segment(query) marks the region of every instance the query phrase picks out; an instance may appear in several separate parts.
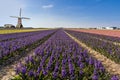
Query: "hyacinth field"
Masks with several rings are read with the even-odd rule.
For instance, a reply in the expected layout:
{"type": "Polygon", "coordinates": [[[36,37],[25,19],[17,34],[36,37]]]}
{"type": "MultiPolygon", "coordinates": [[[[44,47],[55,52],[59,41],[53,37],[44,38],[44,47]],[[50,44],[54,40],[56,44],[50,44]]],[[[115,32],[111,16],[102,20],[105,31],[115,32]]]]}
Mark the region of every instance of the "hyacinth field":
{"type": "Polygon", "coordinates": [[[59,29],[53,29],[51,30],[46,30],[30,32],[17,33],[7,34],[0,34],[0,68],[11,64],[16,60],[21,59],[19,58],[25,57],[24,63],[20,62],[19,61],[14,69],[15,73],[15,74],[12,80],[119,80],[119,79],[118,75],[114,75],[107,71],[102,62],[97,59],[98,58],[93,57],[90,55],[88,50],[80,45],[68,35],[65,33],[67,33],[73,36],[80,41],[93,49],[99,52],[106,57],[111,60],[118,64],[120,63],[120,49],[119,45],[115,45],[112,43],[111,42],[116,42],[118,43],[120,42],[120,38],[103,35],[88,33],[71,30],[59,29]],[[30,54],[31,50],[33,55],[30,55],[26,56],[26,54],[30,54]],[[99,39],[104,39],[103,41],[99,39]],[[110,42],[106,42],[107,41],[112,41],[110,42]]]}
{"type": "Polygon", "coordinates": [[[120,42],[120,38],[116,37],[107,36],[103,35],[95,34],[82,32],[70,31],[66,31],[69,33],[74,36],[79,40],[86,44],[87,45],[91,47],[95,50],[99,52],[103,55],[107,57],[108,58],[109,58],[117,63],[120,63],[120,45],[114,45],[112,42],[116,42],[119,43],[120,42]],[[100,40],[100,39],[104,39],[104,40],[100,40]],[[110,42],[106,42],[108,41],[112,41],[110,42]],[[104,41],[105,39],[106,41],[104,41]]]}

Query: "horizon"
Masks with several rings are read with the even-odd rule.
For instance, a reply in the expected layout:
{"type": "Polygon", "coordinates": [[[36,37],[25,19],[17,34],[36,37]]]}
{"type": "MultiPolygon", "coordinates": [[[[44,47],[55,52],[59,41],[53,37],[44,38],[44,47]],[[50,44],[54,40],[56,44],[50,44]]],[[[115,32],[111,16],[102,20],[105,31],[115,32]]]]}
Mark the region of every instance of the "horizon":
{"type": "Polygon", "coordinates": [[[4,26],[4,24],[12,24],[16,26],[17,22],[17,19],[9,17],[10,16],[18,16],[19,14],[19,9],[22,8],[22,16],[32,18],[29,20],[23,20],[23,26],[31,27],[36,28],[57,28],[61,27],[66,28],[80,28],[99,27],[111,27],[113,26],[120,27],[120,13],[119,9],[120,5],[120,1],[116,0],[51,0],[34,0],[36,1],[30,0],[15,0],[11,1],[5,0],[1,0],[0,5],[1,17],[0,22],[0,26],[4,26]]]}

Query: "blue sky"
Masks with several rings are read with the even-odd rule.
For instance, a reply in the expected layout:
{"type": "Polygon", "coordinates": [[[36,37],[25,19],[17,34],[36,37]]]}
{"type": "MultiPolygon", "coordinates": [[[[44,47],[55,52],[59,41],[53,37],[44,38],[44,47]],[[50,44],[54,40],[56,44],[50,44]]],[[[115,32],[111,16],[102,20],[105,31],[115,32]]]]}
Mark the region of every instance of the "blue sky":
{"type": "Polygon", "coordinates": [[[33,27],[53,27],[70,27],[70,28],[74,27],[78,28],[79,27],[97,27],[116,26],[120,27],[120,0],[0,0],[0,24],[1,26],[7,23],[16,25],[17,21],[17,19],[8,17],[11,16],[17,16],[19,12],[19,8],[22,8],[22,16],[29,17],[32,19],[30,20],[23,20],[23,24],[24,26],[33,27]]]}

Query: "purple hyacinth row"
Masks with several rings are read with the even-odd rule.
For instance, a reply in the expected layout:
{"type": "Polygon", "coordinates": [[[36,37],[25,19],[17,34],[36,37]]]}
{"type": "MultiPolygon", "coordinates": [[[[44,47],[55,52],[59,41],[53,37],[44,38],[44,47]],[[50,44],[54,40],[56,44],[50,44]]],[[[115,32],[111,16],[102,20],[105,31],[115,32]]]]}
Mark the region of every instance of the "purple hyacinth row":
{"type": "Polygon", "coordinates": [[[28,32],[18,33],[6,34],[0,34],[0,41],[3,41],[13,39],[15,39],[18,38],[16,39],[21,38],[23,37],[24,38],[25,37],[34,35],[39,34],[40,31],[34,31],[32,32],[28,32]]]}
{"type": "MultiPolygon", "coordinates": [[[[79,32],[84,34],[85,35],[98,38],[98,39],[102,39],[114,42],[116,42],[120,43],[120,37],[109,36],[105,35],[96,34],[92,33],[82,32],[79,31],[79,32]]],[[[78,32],[77,30],[76,32],[78,32]]]]}
{"type": "Polygon", "coordinates": [[[110,77],[110,75],[106,72],[104,66],[100,63],[102,62],[98,61],[89,55],[88,54],[87,50],[81,47],[68,36],[67,35],[63,30],[60,30],[57,32],[44,43],[37,48],[36,48],[34,52],[34,56],[30,56],[26,58],[25,63],[26,64],[21,64],[20,62],[16,68],[16,73],[20,76],[17,76],[17,79],[30,80],[45,80],[49,79],[51,80],[55,79],[66,80],[99,80],[97,79],[106,80],[113,80],[113,78],[117,78],[115,79],[118,80],[118,77],[116,76],[110,77]]]}
{"type": "Polygon", "coordinates": [[[120,43],[120,37],[109,36],[105,35],[94,34],[90,33],[85,33],[88,34],[90,36],[94,36],[94,37],[106,40],[114,42],[116,42],[120,43]]]}
{"type": "Polygon", "coordinates": [[[36,35],[29,36],[24,38],[20,38],[13,40],[10,41],[0,42],[0,59],[1,59],[9,54],[14,51],[21,48],[31,44],[37,41],[50,34],[54,32],[56,30],[50,30],[46,31],[42,31],[40,32],[36,35]]]}
{"type": "MultiPolygon", "coordinates": [[[[120,63],[120,46],[119,45],[115,45],[112,43],[103,41],[96,38],[92,38],[95,37],[90,35],[92,34],[87,33],[72,31],[68,31],[68,30],[66,31],[75,37],[79,40],[81,41],[95,50],[99,52],[109,58],[117,63],[120,63]]],[[[99,38],[101,38],[100,36],[99,38]]]]}

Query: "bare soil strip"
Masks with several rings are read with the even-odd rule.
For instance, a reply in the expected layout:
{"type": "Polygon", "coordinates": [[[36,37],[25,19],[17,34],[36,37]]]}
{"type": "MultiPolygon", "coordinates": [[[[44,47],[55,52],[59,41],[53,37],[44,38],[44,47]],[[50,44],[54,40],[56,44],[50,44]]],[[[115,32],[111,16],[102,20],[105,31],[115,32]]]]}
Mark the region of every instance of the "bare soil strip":
{"type": "Polygon", "coordinates": [[[18,64],[20,61],[23,65],[25,62],[25,58],[28,56],[34,56],[33,52],[34,53],[32,50],[29,54],[24,57],[23,56],[20,60],[16,61],[11,65],[9,65],[0,70],[0,80],[12,80],[10,79],[14,78],[15,74],[16,76],[15,69],[15,68],[18,64]]]}
{"type": "Polygon", "coordinates": [[[102,63],[108,72],[113,75],[118,75],[120,78],[120,64],[117,64],[113,61],[109,59],[103,55],[102,55],[98,52],[87,46],[83,43],[81,42],[77,39],[69,34],[70,33],[64,32],[69,36],[81,46],[88,50],[89,54],[93,57],[102,62],[102,63]]]}

